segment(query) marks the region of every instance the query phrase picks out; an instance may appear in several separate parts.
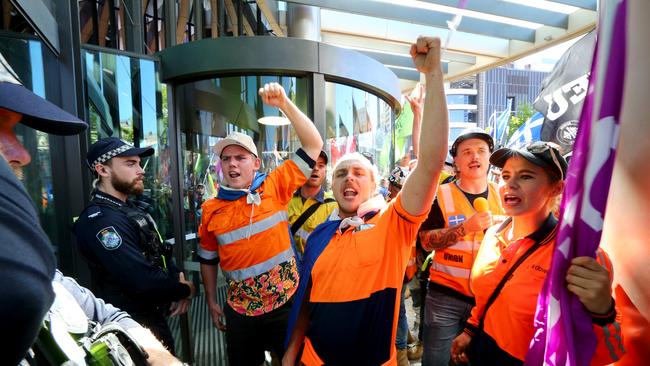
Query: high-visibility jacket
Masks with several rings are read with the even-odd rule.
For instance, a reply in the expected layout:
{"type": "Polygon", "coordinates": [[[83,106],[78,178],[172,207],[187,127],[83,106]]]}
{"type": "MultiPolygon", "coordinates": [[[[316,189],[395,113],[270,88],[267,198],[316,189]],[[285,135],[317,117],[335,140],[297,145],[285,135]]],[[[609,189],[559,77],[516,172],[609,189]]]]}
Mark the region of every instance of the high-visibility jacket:
{"type": "MultiPolygon", "coordinates": [[[[467,322],[465,332],[472,336],[478,336],[479,319],[483,318],[483,332],[496,343],[496,347],[476,350],[476,358],[481,358],[481,351],[491,355],[495,354],[496,348],[519,360],[524,360],[535,331],[534,322],[537,299],[550,268],[558,229],[557,220],[550,214],[543,225],[535,232],[525,237],[509,242],[504,239],[504,234],[510,224],[495,225],[488,229],[472,270],[471,286],[475,295],[476,303],[467,322]],[[486,313],[485,309],[488,300],[503,277],[527,250],[537,242],[539,247],[516,268],[486,313]]],[[[624,352],[621,329],[621,314],[617,307],[614,319],[594,319],[593,328],[597,341],[596,351],[592,359],[591,365],[606,365],[618,360],[624,352]]],[[[612,264],[606,253],[599,249],[596,260],[609,271],[611,279],[613,272],[612,264]]]]}
{"type": "Polygon", "coordinates": [[[306,365],[379,365],[390,366],[397,365],[395,343],[402,283],[410,249],[415,240],[419,226],[427,218],[427,212],[417,216],[409,214],[402,206],[400,194],[384,210],[355,229],[338,230],[313,265],[311,272],[311,290],[304,298],[309,301],[308,306],[309,320],[305,335],[305,344],[300,361],[306,365]]]}
{"type": "Polygon", "coordinates": [[[198,254],[202,264],[219,257],[219,264],[229,284],[228,303],[238,312],[244,312],[249,315],[258,315],[280,306],[294,294],[297,284],[289,285],[282,283],[259,284],[260,281],[282,281],[276,276],[260,276],[290,261],[294,270],[296,265],[289,235],[287,205],[295,190],[304,183],[312,168],[297,155],[291,160],[286,161],[268,175],[257,191],[260,198],[259,205],[248,202],[248,197],[244,196],[232,201],[216,198],[206,201],[202,207],[203,213],[198,254]],[[237,289],[238,283],[253,278],[260,278],[255,283],[260,288],[246,289],[237,289]],[[270,303],[262,306],[266,310],[250,309],[249,305],[267,301],[270,303]],[[278,300],[274,291],[283,291],[282,301],[278,300]]]}
{"type": "Polygon", "coordinates": [[[293,237],[296,250],[302,254],[304,251],[304,247],[310,234],[317,226],[326,221],[331,214],[338,206],[331,193],[326,192],[322,189],[315,197],[311,197],[303,201],[303,199],[300,194],[300,189],[298,189],[289,203],[288,210],[289,222],[290,226],[300,218],[305,211],[315,204],[319,203],[320,205],[304,222],[296,232],[293,237]]]}
{"type": "MultiPolygon", "coordinates": [[[[467,232],[463,238],[450,247],[435,251],[429,278],[431,282],[450,288],[467,297],[473,297],[469,284],[472,266],[484,235],[482,231],[476,232],[467,232]]],[[[440,185],[436,196],[445,221],[445,228],[457,225],[474,215],[476,211],[456,182],[440,185]]],[[[502,215],[503,211],[497,189],[496,184],[488,182],[488,201],[490,209],[493,215],[502,215]]]]}
{"type": "Polygon", "coordinates": [[[409,259],[405,273],[405,277],[404,282],[406,283],[408,282],[414,277],[418,270],[418,267],[416,261],[416,247],[414,242],[411,248],[411,249],[411,250],[409,259]]]}

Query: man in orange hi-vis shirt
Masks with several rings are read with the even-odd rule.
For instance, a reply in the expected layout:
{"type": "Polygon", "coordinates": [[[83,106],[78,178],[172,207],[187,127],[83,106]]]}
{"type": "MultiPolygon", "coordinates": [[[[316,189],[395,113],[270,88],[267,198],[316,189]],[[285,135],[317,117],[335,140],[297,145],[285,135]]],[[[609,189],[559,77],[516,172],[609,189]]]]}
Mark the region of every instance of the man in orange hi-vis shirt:
{"type": "Polygon", "coordinates": [[[382,195],[376,195],[378,180],[377,169],[362,154],[354,153],[341,158],[333,169],[332,190],[339,206],[327,222],[321,225],[310,235],[303,260],[300,285],[290,316],[288,346],[282,364],[292,365],[299,361],[306,365],[349,364],[396,365],[395,341],[399,307],[399,295],[411,248],[416,238],[418,227],[425,218],[431,205],[446,153],[448,118],[443,87],[443,76],[440,64],[440,39],[420,37],[411,48],[411,54],[418,70],[425,74],[427,89],[421,138],[418,164],[410,174],[396,198],[386,205],[382,195]],[[302,347],[302,357],[296,359],[302,347]]]}
{"type": "Polygon", "coordinates": [[[199,258],[208,306],[215,326],[226,331],[227,352],[230,365],[245,366],[258,366],[264,362],[264,350],[270,350],[282,358],[283,346],[291,300],[298,284],[298,272],[289,234],[287,206],[295,191],[308,180],[322,147],[322,139],[312,122],[289,99],[281,85],[272,82],[258,91],[264,103],[281,109],[289,119],[302,145],[295,155],[268,174],[257,173],[261,163],[257,149],[251,137],[241,133],[232,133],[216,144],[216,152],[220,157],[225,181],[220,185],[217,197],[203,203],[202,223],[199,231],[200,239],[199,258]],[[228,283],[227,302],[223,310],[216,302],[216,292],[217,264],[221,267],[228,283]],[[226,324],[222,321],[225,314],[226,324]]]}

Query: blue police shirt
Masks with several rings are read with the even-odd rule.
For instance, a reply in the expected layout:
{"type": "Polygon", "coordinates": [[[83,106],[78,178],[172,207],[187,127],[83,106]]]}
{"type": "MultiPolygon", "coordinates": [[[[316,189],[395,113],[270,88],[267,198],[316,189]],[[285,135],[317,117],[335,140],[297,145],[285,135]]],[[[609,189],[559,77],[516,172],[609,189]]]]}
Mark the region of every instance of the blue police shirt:
{"type": "MultiPolygon", "coordinates": [[[[149,261],[143,253],[139,227],[117,208],[97,204],[92,202],[81,214],[75,225],[75,231],[80,251],[90,263],[94,284],[97,288],[98,295],[110,303],[132,314],[145,313],[159,306],[184,299],[190,295],[190,287],[178,281],[178,271],[172,263],[168,263],[169,270],[166,272],[149,261]]],[[[134,207],[132,202],[124,202],[106,193],[95,191],[95,198],[116,205],[130,205],[134,207]]]]}

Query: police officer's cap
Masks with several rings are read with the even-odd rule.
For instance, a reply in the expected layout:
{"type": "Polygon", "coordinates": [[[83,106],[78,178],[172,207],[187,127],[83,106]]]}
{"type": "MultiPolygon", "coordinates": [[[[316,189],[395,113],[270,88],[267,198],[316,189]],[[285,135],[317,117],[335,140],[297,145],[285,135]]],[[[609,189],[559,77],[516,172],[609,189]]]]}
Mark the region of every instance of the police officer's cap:
{"type": "Polygon", "coordinates": [[[134,156],[145,157],[150,156],[154,153],[154,149],[151,147],[137,148],[118,138],[114,137],[109,137],[107,138],[101,139],[91,145],[86,156],[86,161],[91,171],[94,171],[97,164],[104,164],[113,157],[134,156]]]}
{"type": "Polygon", "coordinates": [[[71,135],[79,133],[87,128],[87,124],[83,121],[46,100],[24,87],[15,73],[0,53],[0,108],[15,112],[22,115],[20,122],[32,128],[48,133],[59,135],[71,135]]]}
{"type": "Polygon", "coordinates": [[[453,143],[451,148],[449,151],[452,157],[456,157],[457,153],[458,146],[464,141],[471,139],[480,139],[485,141],[488,145],[490,153],[494,148],[494,142],[492,137],[487,133],[483,130],[477,127],[471,127],[473,128],[468,128],[462,131],[453,143]]]}

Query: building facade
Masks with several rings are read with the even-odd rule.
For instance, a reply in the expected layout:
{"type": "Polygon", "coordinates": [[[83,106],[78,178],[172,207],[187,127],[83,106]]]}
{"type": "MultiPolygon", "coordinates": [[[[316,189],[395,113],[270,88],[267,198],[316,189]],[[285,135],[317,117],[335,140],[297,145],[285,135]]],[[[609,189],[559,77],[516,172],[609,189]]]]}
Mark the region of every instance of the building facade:
{"type": "Polygon", "coordinates": [[[533,103],[539,94],[543,80],[547,77],[549,73],[540,71],[521,69],[515,69],[511,67],[498,67],[478,74],[478,116],[479,126],[483,128],[487,128],[501,112],[505,110],[509,103],[511,110],[514,115],[523,103],[532,107],[533,103]]]}
{"type": "MultiPolygon", "coordinates": [[[[368,152],[386,176],[394,158],[394,119],[400,109],[398,81],[394,74],[378,62],[355,51],[329,46],[312,39],[290,38],[287,34],[305,38],[317,21],[313,8],[278,6],[277,1],[249,2],[236,0],[4,0],[0,20],[0,51],[27,87],[89,123],[88,131],[78,136],[51,136],[20,125],[15,130],[34,159],[26,169],[24,182],[37,207],[43,225],[56,251],[59,268],[86,285],[90,284],[87,266],[78,254],[71,228],[74,220],[88,202],[93,179],[83,161],[89,145],[101,138],[115,135],[137,146],[153,146],[157,152],[145,162],[145,194],[139,198],[150,202],[163,239],[173,244],[176,261],[199,286],[200,279],[195,254],[200,210],[196,198],[197,187],[204,185],[208,199],[220,177],[218,159],[213,152],[214,145],[231,131],[247,132],[256,142],[264,170],[271,170],[299,146],[291,127],[258,124],[258,117],[279,115],[279,111],[262,104],[256,90],[266,82],[279,82],[299,108],[311,117],[321,134],[332,165],[344,152],[368,152]]],[[[225,364],[223,335],[212,326],[202,295],[196,298],[188,314],[171,320],[180,356],[186,361],[206,365],[225,364]]]]}

